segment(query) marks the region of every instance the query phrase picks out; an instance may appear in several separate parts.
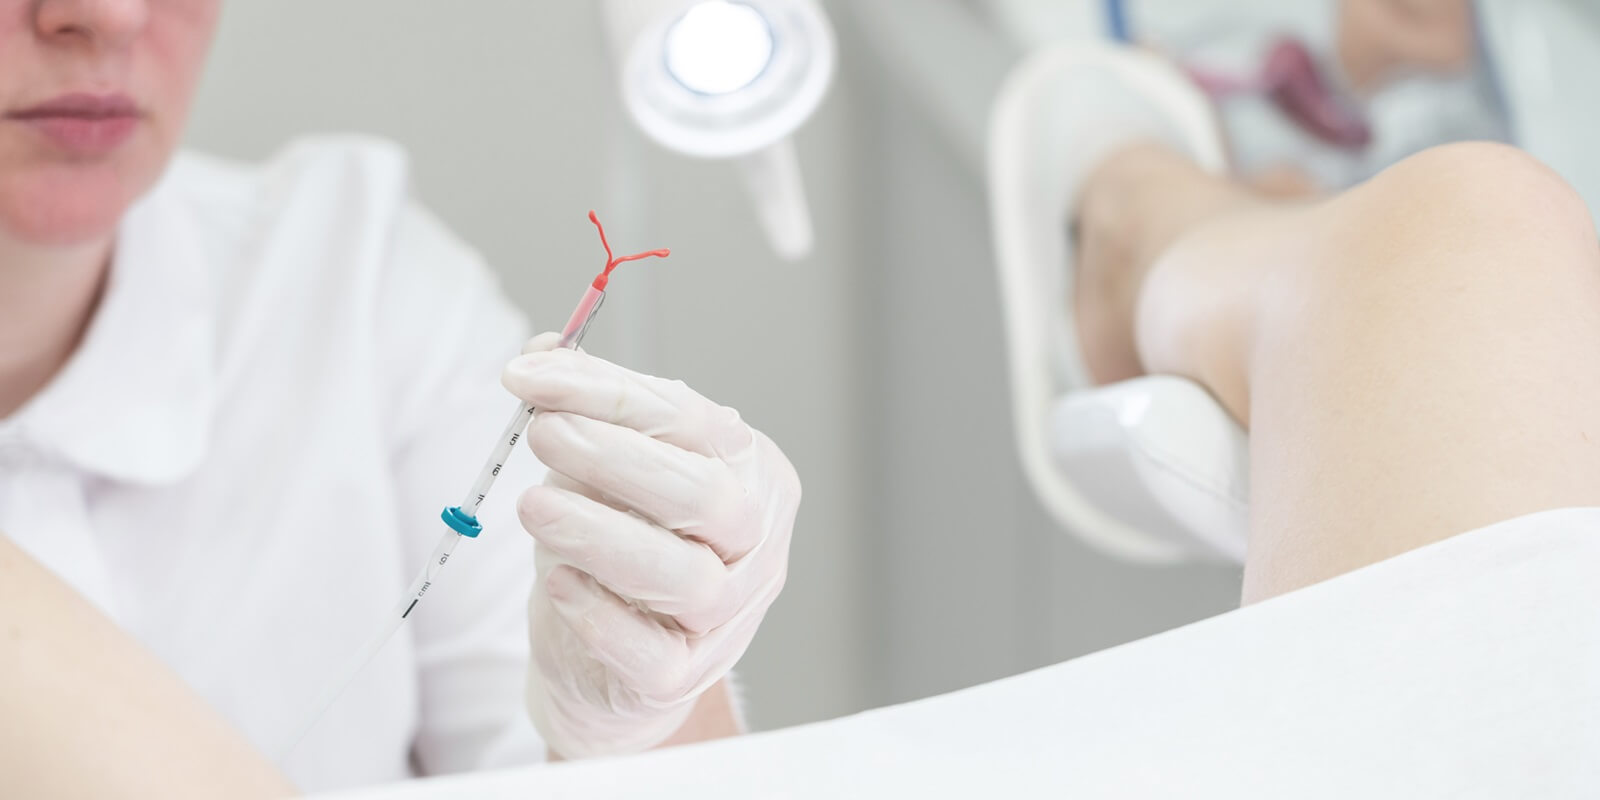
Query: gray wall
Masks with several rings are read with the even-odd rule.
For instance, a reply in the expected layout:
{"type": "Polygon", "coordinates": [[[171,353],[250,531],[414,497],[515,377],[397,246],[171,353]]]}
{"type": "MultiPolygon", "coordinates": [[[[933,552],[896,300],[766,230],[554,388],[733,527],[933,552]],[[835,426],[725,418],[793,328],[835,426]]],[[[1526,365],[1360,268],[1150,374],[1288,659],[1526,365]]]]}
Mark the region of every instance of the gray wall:
{"type": "Polygon", "coordinates": [[[817,223],[819,250],[803,264],[780,263],[768,252],[730,167],[676,158],[636,139],[614,104],[594,7],[590,2],[366,0],[237,0],[229,5],[191,130],[191,145],[230,156],[263,158],[296,134],[333,130],[371,131],[399,141],[412,153],[419,195],[496,265],[510,294],[544,327],[560,325],[600,253],[584,211],[599,209],[622,249],[671,246],[670,263],[638,269],[617,286],[587,349],[646,371],[678,377],[741,412],[782,444],[802,473],[806,494],[795,537],[790,584],[742,665],[757,726],[787,725],[967,685],[1100,648],[1225,609],[1237,593],[1237,574],[1213,568],[1146,570],[1111,564],[1053,528],[1023,485],[1009,442],[999,322],[980,183],[866,47],[848,6],[833,4],[844,50],[841,77],[825,106],[798,139],[817,223]]]}

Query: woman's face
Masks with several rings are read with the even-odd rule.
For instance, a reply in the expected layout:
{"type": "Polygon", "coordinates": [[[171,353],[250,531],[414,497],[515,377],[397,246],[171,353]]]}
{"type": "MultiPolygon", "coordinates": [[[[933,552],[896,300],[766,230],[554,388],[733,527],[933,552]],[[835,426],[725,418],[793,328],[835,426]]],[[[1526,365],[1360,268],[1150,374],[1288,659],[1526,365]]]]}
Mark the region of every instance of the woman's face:
{"type": "Polygon", "coordinates": [[[38,245],[79,244],[111,235],[128,206],[155,182],[178,142],[215,24],[220,0],[0,0],[0,236],[38,245]]]}

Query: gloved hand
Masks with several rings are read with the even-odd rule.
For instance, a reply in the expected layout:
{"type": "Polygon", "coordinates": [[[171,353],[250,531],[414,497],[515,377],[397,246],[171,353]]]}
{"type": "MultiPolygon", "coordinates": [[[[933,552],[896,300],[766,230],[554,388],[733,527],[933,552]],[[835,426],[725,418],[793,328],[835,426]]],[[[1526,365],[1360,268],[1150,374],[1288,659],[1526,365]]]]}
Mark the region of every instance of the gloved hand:
{"type": "Polygon", "coordinates": [[[799,477],[772,440],[744,423],[736,411],[715,404],[680,383],[642,375],[580,352],[552,349],[558,337],[548,333],[537,338],[504,370],[504,386],[539,410],[528,426],[526,442],[550,471],[546,484],[528,489],[517,504],[522,523],[536,540],[537,582],[529,605],[532,645],[528,700],[532,719],[551,749],[565,758],[631,752],[656,746],[680,728],[702,693],[723,677],[744,653],[766,611],[784,585],[792,526],[800,497],[799,477]]]}

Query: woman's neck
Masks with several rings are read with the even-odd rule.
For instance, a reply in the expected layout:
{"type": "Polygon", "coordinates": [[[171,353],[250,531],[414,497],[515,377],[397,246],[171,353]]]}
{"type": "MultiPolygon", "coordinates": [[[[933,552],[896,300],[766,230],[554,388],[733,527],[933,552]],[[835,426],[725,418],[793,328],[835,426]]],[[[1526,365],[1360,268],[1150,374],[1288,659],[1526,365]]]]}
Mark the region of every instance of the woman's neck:
{"type": "Polygon", "coordinates": [[[62,368],[79,344],[97,306],[108,274],[112,247],[112,240],[62,247],[41,247],[18,243],[0,233],[0,420],[13,414],[44,387],[62,368]]]}

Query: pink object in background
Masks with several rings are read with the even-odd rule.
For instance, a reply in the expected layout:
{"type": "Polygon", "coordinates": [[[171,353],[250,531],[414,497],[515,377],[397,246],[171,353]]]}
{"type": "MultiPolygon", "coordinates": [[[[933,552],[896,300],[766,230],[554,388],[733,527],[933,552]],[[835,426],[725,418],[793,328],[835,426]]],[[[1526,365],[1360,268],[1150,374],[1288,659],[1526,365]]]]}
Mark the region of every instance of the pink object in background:
{"type": "Polygon", "coordinates": [[[1362,114],[1336,95],[1324,78],[1317,63],[1304,44],[1294,38],[1284,38],[1272,45],[1259,76],[1241,79],[1192,66],[1184,68],[1190,76],[1212,99],[1221,100],[1237,94],[1256,92],[1265,94],[1285,114],[1304,130],[1326,143],[1348,150],[1362,150],[1370,144],[1372,137],[1371,127],[1362,114]]]}

